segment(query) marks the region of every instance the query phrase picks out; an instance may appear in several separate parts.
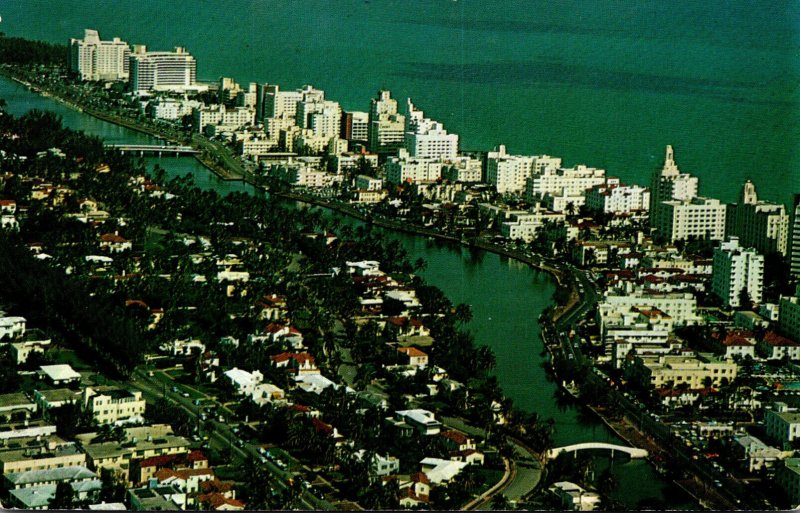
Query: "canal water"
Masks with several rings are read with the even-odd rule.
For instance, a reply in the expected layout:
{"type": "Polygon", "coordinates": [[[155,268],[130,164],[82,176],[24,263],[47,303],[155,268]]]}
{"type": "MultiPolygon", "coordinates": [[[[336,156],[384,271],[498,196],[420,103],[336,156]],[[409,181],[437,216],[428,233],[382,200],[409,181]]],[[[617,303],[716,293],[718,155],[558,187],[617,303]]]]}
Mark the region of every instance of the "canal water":
{"type": "MultiPolygon", "coordinates": [[[[386,236],[400,241],[408,252],[412,261],[420,257],[427,261],[427,267],[421,274],[428,282],[440,288],[455,304],[466,303],[472,306],[473,319],[467,327],[474,333],[477,343],[489,345],[496,354],[497,366],[495,371],[504,392],[520,408],[555,420],[555,441],[557,446],[590,441],[624,443],[590,412],[559,399],[558,385],[549,381],[544,367],[547,361],[539,335],[538,317],[551,302],[555,287],[550,276],[519,262],[492,253],[468,248],[423,237],[383,230],[386,236]]],[[[9,113],[20,115],[34,108],[54,111],[62,117],[66,126],[92,134],[114,143],[156,143],[152,137],[104,122],[73,110],[58,102],[37,95],[9,80],[0,79],[0,98],[6,99],[9,113]]],[[[660,477],[648,463],[639,459],[625,463],[615,462],[613,471],[618,483],[616,498],[632,509],[645,500],[674,509],[687,509],[696,507],[682,491],[660,477]]],[[[148,163],[162,166],[170,176],[192,175],[200,188],[217,190],[222,194],[233,192],[253,192],[254,188],[241,182],[228,182],[221,180],[192,158],[188,157],[147,158],[148,163]]],[[[608,458],[597,457],[595,466],[597,474],[610,464],[608,458]]]]}

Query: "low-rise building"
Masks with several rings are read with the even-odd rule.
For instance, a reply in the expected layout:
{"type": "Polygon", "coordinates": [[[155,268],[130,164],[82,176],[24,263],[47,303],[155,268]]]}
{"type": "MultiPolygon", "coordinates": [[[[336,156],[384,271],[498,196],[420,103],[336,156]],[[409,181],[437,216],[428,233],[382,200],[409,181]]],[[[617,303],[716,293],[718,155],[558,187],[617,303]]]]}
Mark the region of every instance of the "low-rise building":
{"type": "Polygon", "coordinates": [[[766,409],[764,416],[764,427],[768,437],[773,440],[784,446],[789,443],[800,437],[800,412],[789,408],[785,403],[774,403],[773,409],[766,409]]]}
{"type": "Polygon", "coordinates": [[[554,483],[548,490],[556,496],[560,501],[563,508],[569,511],[593,511],[598,508],[600,501],[600,497],[597,493],[588,491],[575,483],[564,481],[554,483]]]}
{"type": "Polygon", "coordinates": [[[403,410],[395,412],[397,420],[407,423],[421,433],[425,435],[434,435],[439,433],[441,429],[441,423],[437,420],[432,412],[422,409],[414,409],[410,410],[403,410]]]}
{"type": "Polygon", "coordinates": [[[55,386],[61,386],[80,383],[81,375],[73,369],[69,364],[59,364],[57,365],[46,365],[40,367],[40,372],[43,378],[51,384],[55,386]]]}
{"type": "Polygon", "coordinates": [[[751,473],[760,469],[773,467],[776,462],[786,457],[787,454],[778,449],[767,445],[759,439],[751,435],[733,436],[733,449],[734,457],[739,461],[742,468],[751,473]]]}
{"type": "Polygon", "coordinates": [[[84,410],[88,412],[99,425],[126,422],[143,422],[146,404],[142,396],[142,392],[137,390],[128,390],[116,387],[86,387],[83,391],[82,396],[84,410]]]}
{"type": "Polygon", "coordinates": [[[638,380],[644,387],[661,388],[671,383],[675,386],[687,384],[689,389],[698,389],[706,387],[708,382],[711,386],[719,387],[723,382],[731,382],[737,377],[738,365],[731,360],[722,360],[708,353],[688,356],[678,355],[642,355],[634,358],[629,364],[628,371],[632,379],[638,380]]]}

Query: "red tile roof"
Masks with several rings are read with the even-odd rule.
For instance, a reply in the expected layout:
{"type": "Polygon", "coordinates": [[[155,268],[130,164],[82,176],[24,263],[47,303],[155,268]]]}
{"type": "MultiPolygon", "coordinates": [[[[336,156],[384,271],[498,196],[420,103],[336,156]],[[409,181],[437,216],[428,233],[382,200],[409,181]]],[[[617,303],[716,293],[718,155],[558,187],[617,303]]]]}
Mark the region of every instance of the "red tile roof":
{"type": "Polygon", "coordinates": [[[782,336],[772,331],[768,331],[764,336],[763,341],[767,344],[774,347],[793,347],[800,346],[798,343],[791,339],[782,336]]]}
{"type": "Polygon", "coordinates": [[[454,442],[459,445],[463,445],[468,443],[469,439],[466,435],[460,432],[453,430],[449,430],[440,433],[441,436],[446,438],[454,442]]]}
{"type": "Polygon", "coordinates": [[[403,347],[398,349],[398,351],[408,356],[409,358],[414,357],[428,357],[427,353],[420,350],[415,347],[403,347]]]}

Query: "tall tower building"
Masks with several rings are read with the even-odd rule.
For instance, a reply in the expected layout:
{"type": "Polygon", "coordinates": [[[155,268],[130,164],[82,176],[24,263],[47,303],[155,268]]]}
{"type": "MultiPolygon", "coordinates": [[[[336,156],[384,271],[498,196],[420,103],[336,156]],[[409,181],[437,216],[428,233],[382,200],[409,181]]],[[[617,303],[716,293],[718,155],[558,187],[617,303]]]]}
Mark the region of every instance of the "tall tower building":
{"type": "Polygon", "coordinates": [[[128,44],[117,37],[110,41],[102,41],[97,30],[85,29],[83,40],[77,39],[70,39],[70,70],[79,74],[82,80],[127,80],[129,76],[129,64],[130,48],[128,44]]]}
{"type": "Polygon", "coordinates": [[[761,253],[765,255],[776,252],[784,256],[788,254],[789,245],[788,244],[790,224],[790,219],[783,204],[777,204],[759,200],[755,185],[748,179],[742,187],[738,204],[728,205],[727,220],[727,232],[738,237],[742,247],[753,247],[761,253]]]}
{"type": "Polygon", "coordinates": [[[371,102],[368,120],[368,147],[371,152],[383,154],[395,153],[404,145],[405,116],[398,113],[397,101],[391,97],[391,92],[387,90],[380,90],[377,98],[373,98],[371,102]]]}
{"type": "Polygon", "coordinates": [[[762,299],[764,263],[764,257],[751,248],[747,249],[741,248],[737,237],[731,237],[729,241],[723,243],[714,251],[712,277],[712,292],[723,300],[724,306],[737,307],[742,306],[749,307],[749,305],[741,305],[740,295],[744,289],[754,303],[760,303],[762,299]]]}
{"type": "Polygon", "coordinates": [[[193,56],[181,47],[176,47],[174,52],[148,52],[144,45],[135,45],[134,50],[130,57],[131,90],[138,93],[147,92],[153,90],[184,90],[196,84],[196,62],[193,56]]]}
{"type": "Polygon", "coordinates": [[[681,172],[675,162],[673,149],[670,144],[666,148],[665,163],[661,170],[656,171],[653,175],[651,183],[650,204],[650,228],[657,228],[662,225],[662,219],[664,215],[663,202],[672,200],[689,201],[697,196],[698,188],[698,178],[690,174],[681,172]]]}
{"type": "Polygon", "coordinates": [[[448,133],[442,123],[424,117],[424,112],[416,109],[410,98],[407,101],[406,128],[404,141],[406,149],[411,157],[451,160],[456,158],[458,150],[458,135],[448,133]]]}
{"type": "Polygon", "coordinates": [[[800,278],[800,193],[794,195],[793,210],[793,220],[791,238],[790,271],[793,276],[800,278]]]}

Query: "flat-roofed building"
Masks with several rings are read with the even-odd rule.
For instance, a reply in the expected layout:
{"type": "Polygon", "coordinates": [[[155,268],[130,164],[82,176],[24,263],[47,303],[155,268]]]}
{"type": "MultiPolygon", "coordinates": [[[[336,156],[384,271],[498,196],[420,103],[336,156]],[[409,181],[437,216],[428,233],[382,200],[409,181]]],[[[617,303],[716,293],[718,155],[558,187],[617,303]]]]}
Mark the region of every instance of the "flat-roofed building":
{"type": "Polygon", "coordinates": [[[193,56],[181,47],[176,47],[173,52],[148,52],[144,45],[135,45],[133,51],[130,55],[130,75],[131,91],[138,93],[145,93],[155,90],[171,90],[182,91],[190,89],[196,85],[196,62],[193,56]]]}
{"type": "Polygon", "coordinates": [[[117,423],[123,421],[130,421],[143,420],[146,404],[141,392],[128,390],[116,387],[86,387],[83,391],[82,397],[84,410],[91,414],[93,419],[100,425],[117,423]]]}
{"type": "Polygon", "coordinates": [[[38,437],[27,439],[17,439],[7,442],[4,448],[0,449],[0,469],[3,475],[11,473],[18,473],[39,470],[49,470],[66,467],[86,465],[86,456],[74,443],[66,441],[54,435],[44,438],[38,437]]]}
{"type": "Polygon", "coordinates": [[[102,468],[112,469],[127,480],[129,475],[131,460],[148,458],[154,456],[185,453],[189,452],[190,441],[183,437],[174,435],[171,426],[163,424],[149,426],[133,427],[125,429],[125,441],[121,443],[116,441],[108,441],[94,442],[98,434],[94,433],[77,435],[76,438],[85,452],[89,468],[98,471],[102,468]]]}
{"type": "Polygon", "coordinates": [[[127,80],[129,76],[129,64],[130,48],[128,44],[117,37],[110,41],[102,41],[97,30],[85,29],[83,40],[77,39],[70,39],[70,70],[79,74],[82,80],[127,80]]]}

